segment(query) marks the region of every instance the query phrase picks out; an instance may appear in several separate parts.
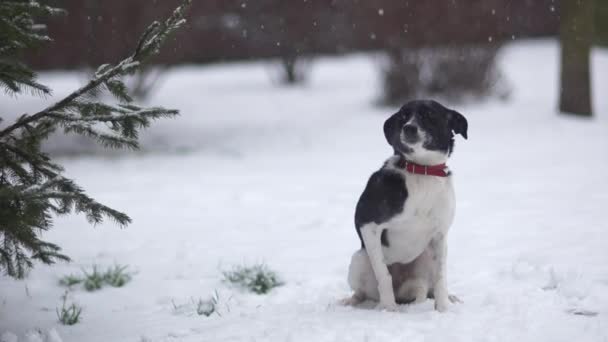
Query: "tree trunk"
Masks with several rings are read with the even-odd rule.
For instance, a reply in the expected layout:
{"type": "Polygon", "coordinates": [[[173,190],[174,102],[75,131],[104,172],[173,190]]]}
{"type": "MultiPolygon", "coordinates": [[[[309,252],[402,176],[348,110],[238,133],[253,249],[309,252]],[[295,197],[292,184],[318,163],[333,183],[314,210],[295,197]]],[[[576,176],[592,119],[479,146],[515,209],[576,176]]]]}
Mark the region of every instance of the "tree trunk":
{"type": "Polygon", "coordinates": [[[282,56],[283,72],[284,72],[283,83],[291,85],[298,83],[299,81],[296,68],[297,56],[293,54],[287,54],[282,56]]]}
{"type": "Polygon", "coordinates": [[[582,116],[592,116],[592,101],[590,71],[590,53],[593,40],[594,24],[594,0],[562,0],[561,5],[561,19],[560,30],[561,52],[561,76],[560,99],[560,111],[582,116]]]}

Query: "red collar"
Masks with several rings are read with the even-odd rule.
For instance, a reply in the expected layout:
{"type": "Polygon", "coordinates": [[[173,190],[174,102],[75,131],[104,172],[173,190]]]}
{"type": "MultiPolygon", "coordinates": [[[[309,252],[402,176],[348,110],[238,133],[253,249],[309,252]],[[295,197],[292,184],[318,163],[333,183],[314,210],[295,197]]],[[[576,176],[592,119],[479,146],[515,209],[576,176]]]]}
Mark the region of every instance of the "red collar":
{"type": "Polygon", "coordinates": [[[401,168],[405,169],[409,173],[425,175],[429,175],[441,177],[446,177],[450,174],[445,163],[436,165],[429,166],[425,165],[421,165],[414,163],[408,161],[403,158],[400,158],[396,165],[401,168]]]}

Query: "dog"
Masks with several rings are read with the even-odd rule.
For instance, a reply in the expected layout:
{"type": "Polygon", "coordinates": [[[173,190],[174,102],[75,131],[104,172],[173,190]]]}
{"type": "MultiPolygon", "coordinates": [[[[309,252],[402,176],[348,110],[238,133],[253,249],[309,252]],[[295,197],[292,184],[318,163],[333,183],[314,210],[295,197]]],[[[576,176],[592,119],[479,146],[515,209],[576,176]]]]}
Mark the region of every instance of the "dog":
{"type": "Polygon", "coordinates": [[[353,254],[349,268],[348,281],[354,293],[344,304],[355,304],[368,299],[378,301],[378,309],[396,311],[399,303],[421,302],[433,297],[435,310],[442,312],[447,310],[450,301],[454,303],[458,299],[448,294],[446,274],[447,234],[455,213],[455,196],[452,181],[452,175],[446,164],[454,149],[455,134],[459,134],[467,140],[468,122],[463,115],[432,100],[415,100],[407,103],[385,121],[383,129],[386,140],[393,149],[393,154],[378,171],[372,174],[357,204],[355,214],[355,226],[362,247],[353,254]]]}

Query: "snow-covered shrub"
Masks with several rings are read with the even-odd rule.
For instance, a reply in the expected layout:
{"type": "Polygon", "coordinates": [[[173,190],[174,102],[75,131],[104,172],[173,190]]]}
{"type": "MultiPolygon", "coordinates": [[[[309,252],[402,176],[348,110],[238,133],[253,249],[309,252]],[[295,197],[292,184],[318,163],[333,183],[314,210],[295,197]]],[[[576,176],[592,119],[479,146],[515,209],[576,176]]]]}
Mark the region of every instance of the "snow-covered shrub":
{"type": "Polygon", "coordinates": [[[203,315],[208,317],[215,313],[220,316],[219,310],[219,304],[220,300],[218,292],[214,290],[214,294],[209,298],[205,300],[201,298],[197,301],[196,306],[196,311],[198,315],[203,315]]]}
{"type": "Polygon", "coordinates": [[[386,104],[399,104],[415,98],[437,97],[453,101],[461,101],[471,98],[480,98],[496,95],[505,98],[509,93],[497,64],[497,55],[500,45],[486,45],[484,46],[454,46],[408,49],[391,49],[381,64],[382,90],[381,103],[386,104]]]}
{"type": "Polygon", "coordinates": [[[201,298],[196,299],[192,297],[188,302],[182,303],[171,301],[173,309],[173,313],[179,315],[193,316],[195,314],[201,316],[209,317],[215,314],[221,317],[223,311],[230,312],[229,303],[228,303],[232,297],[225,300],[221,298],[219,293],[216,289],[212,295],[205,299],[201,298]]]}

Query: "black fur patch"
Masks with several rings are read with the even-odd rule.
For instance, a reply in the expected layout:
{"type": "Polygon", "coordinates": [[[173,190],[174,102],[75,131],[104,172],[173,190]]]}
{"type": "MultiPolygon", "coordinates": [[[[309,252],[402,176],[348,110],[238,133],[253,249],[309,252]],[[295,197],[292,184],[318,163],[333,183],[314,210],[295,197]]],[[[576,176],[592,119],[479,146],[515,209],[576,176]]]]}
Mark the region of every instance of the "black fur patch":
{"type": "MultiPolygon", "coordinates": [[[[358,236],[361,242],[361,247],[365,248],[361,235],[360,229],[365,225],[372,222],[378,224],[384,223],[402,211],[408,194],[405,184],[405,178],[401,175],[393,171],[382,169],[372,174],[357,204],[355,215],[355,224],[358,236]]],[[[384,231],[381,236],[381,241],[383,245],[388,246],[388,241],[384,231]]]]}

